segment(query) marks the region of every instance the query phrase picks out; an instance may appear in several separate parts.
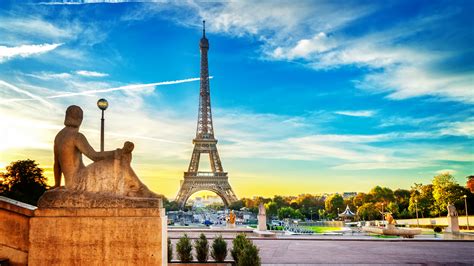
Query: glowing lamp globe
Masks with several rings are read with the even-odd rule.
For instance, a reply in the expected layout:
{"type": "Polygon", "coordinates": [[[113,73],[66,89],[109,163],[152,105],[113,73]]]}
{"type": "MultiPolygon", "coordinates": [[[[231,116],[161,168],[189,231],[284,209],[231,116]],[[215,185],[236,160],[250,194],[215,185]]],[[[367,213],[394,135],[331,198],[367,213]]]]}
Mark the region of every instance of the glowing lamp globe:
{"type": "Polygon", "coordinates": [[[98,108],[102,110],[106,110],[108,108],[108,104],[107,100],[102,98],[103,99],[99,99],[97,103],[98,108]]]}

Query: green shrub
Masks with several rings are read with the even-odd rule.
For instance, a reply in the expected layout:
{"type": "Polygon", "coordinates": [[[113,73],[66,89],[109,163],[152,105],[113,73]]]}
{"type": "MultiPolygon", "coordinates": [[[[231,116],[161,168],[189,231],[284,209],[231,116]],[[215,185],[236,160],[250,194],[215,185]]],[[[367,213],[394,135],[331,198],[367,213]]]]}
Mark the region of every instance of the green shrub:
{"type": "Polygon", "coordinates": [[[193,258],[191,253],[192,249],[191,241],[190,240],[187,235],[188,234],[184,234],[184,236],[180,238],[176,245],[176,250],[178,258],[181,262],[188,262],[192,261],[193,258]]]}
{"type": "Polygon", "coordinates": [[[244,233],[240,233],[242,234],[237,235],[235,239],[233,241],[233,246],[231,252],[231,254],[235,262],[238,263],[240,256],[240,255],[242,251],[246,246],[250,244],[250,241],[247,239],[245,234],[244,233]]]}
{"type": "Polygon", "coordinates": [[[200,238],[196,240],[195,241],[194,246],[196,254],[196,258],[198,261],[199,262],[206,262],[208,261],[209,253],[209,246],[208,241],[206,237],[203,233],[201,233],[200,238]]]}
{"type": "Polygon", "coordinates": [[[173,249],[172,244],[170,239],[169,237],[167,241],[168,243],[168,262],[171,262],[173,254],[173,249]]]}
{"type": "Polygon", "coordinates": [[[441,227],[435,227],[434,230],[435,233],[441,233],[442,231],[441,227]]]}
{"type": "Polygon", "coordinates": [[[221,237],[223,236],[219,236],[215,238],[213,242],[212,247],[211,255],[213,259],[217,262],[223,262],[225,259],[227,255],[227,242],[221,237]]]}
{"type": "Polygon", "coordinates": [[[260,266],[261,264],[261,260],[259,256],[259,251],[257,247],[250,241],[246,244],[246,245],[241,251],[238,262],[237,263],[238,266],[260,266]]]}

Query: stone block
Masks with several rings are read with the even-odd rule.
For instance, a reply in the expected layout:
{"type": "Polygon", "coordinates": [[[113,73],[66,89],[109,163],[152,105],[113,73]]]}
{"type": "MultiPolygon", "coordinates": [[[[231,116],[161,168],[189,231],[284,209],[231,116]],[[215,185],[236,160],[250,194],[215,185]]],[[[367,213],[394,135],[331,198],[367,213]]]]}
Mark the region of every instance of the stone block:
{"type": "Polygon", "coordinates": [[[30,219],[30,244],[28,258],[29,265],[145,265],[166,265],[167,259],[167,221],[163,208],[57,208],[43,209],[35,210],[35,216],[30,219]]]}

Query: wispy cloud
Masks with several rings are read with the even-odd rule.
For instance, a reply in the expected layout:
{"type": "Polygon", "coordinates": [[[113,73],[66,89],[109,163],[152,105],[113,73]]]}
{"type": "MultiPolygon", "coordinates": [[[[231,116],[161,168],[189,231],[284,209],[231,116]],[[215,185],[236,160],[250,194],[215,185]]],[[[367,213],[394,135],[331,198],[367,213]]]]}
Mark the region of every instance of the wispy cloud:
{"type": "Polygon", "coordinates": [[[191,82],[200,80],[200,78],[190,78],[188,79],[176,80],[172,81],[168,81],[152,83],[144,84],[139,84],[129,85],[112,88],[92,90],[83,91],[79,92],[71,93],[67,93],[50,96],[46,97],[49,98],[60,98],[76,96],[81,95],[89,95],[99,93],[118,91],[135,90],[142,90],[148,88],[152,88],[158,86],[170,85],[175,84],[191,82]]]}
{"type": "Polygon", "coordinates": [[[49,107],[50,107],[54,106],[52,104],[41,97],[11,84],[6,82],[2,80],[0,80],[0,86],[10,89],[21,94],[23,94],[30,97],[32,99],[37,100],[49,107]]]}
{"type": "Polygon", "coordinates": [[[47,44],[27,45],[23,45],[14,47],[0,46],[0,63],[10,60],[16,57],[20,57],[24,58],[29,57],[35,55],[46,53],[55,49],[62,45],[60,42],[56,44],[47,44]]]}
{"type": "Polygon", "coordinates": [[[376,111],[372,110],[358,110],[354,111],[339,111],[333,112],[336,114],[348,116],[359,117],[370,117],[376,114],[376,111]]]}
{"type": "Polygon", "coordinates": [[[94,71],[78,70],[80,71],[76,71],[76,74],[83,76],[90,77],[105,77],[109,75],[107,73],[103,73],[94,71]]]}
{"type": "Polygon", "coordinates": [[[190,1],[162,5],[158,4],[139,6],[135,12],[128,13],[123,19],[138,20],[158,14],[166,16],[177,23],[190,27],[198,27],[200,18],[208,20],[208,31],[235,36],[252,36],[262,44],[259,51],[263,59],[296,61],[318,71],[329,71],[345,67],[358,67],[364,69],[364,74],[356,80],[357,87],[370,92],[386,94],[389,99],[398,100],[422,96],[430,96],[437,99],[458,101],[473,104],[473,74],[472,70],[456,73],[440,70],[447,62],[468,56],[472,51],[464,45],[470,41],[461,30],[453,31],[449,29],[469,26],[454,24],[452,19],[460,12],[459,8],[448,8],[442,13],[423,13],[400,22],[388,23],[367,29],[358,29],[356,34],[351,28],[352,24],[369,17],[378,11],[385,12],[382,5],[340,3],[329,1],[280,2],[276,5],[271,2],[234,1],[215,3],[206,3],[190,1]],[[457,47],[448,47],[443,44],[454,41],[457,47]],[[427,39],[434,31],[437,35],[436,40],[427,39]]]}

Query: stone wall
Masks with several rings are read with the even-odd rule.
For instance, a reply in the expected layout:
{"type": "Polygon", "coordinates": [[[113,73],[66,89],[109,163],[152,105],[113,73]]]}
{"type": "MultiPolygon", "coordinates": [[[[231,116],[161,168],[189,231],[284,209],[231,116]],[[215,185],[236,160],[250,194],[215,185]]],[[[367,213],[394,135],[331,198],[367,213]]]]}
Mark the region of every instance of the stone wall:
{"type": "MultiPolygon", "coordinates": [[[[425,225],[440,226],[447,226],[448,224],[447,218],[445,215],[444,217],[430,218],[419,218],[419,224],[423,226],[425,225]]],[[[415,227],[418,223],[416,218],[414,219],[396,219],[397,223],[397,224],[404,225],[415,225],[415,227]]],[[[465,226],[467,225],[467,221],[466,216],[462,215],[458,216],[460,226],[465,226]]],[[[474,216],[468,216],[469,220],[470,227],[474,229],[474,216]]]]}
{"type": "Polygon", "coordinates": [[[29,232],[29,220],[33,215],[36,207],[4,197],[0,196],[0,258],[5,258],[9,259],[10,265],[26,265],[28,260],[29,232]]]}
{"type": "Polygon", "coordinates": [[[0,196],[0,258],[8,258],[11,265],[90,265],[167,265],[167,220],[163,208],[39,208],[0,196]]]}
{"type": "Polygon", "coordinates": [[[53,208],[49,209],[41,208],[35,211],[35,216],[30,219],[30,244],[28,258],[29,265],[151,265],[161,265],[166,264],[167,237],[166,222],[166,217],[162,208],[53,208]]]}

